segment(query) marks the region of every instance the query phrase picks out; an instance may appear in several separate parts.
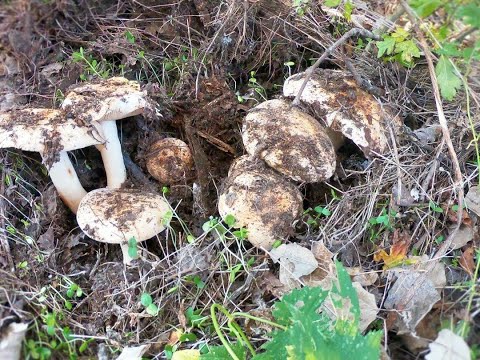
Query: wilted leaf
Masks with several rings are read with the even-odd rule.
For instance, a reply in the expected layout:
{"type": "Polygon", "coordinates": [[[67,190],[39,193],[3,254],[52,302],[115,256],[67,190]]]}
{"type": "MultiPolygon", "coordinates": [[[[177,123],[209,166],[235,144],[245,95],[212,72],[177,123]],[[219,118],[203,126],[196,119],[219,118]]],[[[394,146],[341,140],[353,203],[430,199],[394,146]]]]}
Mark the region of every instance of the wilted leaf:
{"type": "Polygon", "coordinates": [[[436,75],[439,87],[443,98],[447,100],[451,100],[455,97],[457,90],[461,87],[462,83],[461,79],[455,74],[454,68],[452,64],[449,59],[442,54],[435,68],[436,75]]]}
{"type": "Polygon", "coordinates": [[[374,284],[377,280],[378,278],[378,273],[373,271],[369,272],[365,272],[361,267],[354,267],[350,268],[346,268],[347,271],[352,278],[353,281],[358,283],[363,286],[370,286],[374,284]]]}
{"type": "Polygon", "coordinates": [[[356,291],[359,300],[360,314],[360,318],[359,327],[361,332],[365,331],[371,323],[375,320],[377,315],[379,311],[378,307],[376,303],[375,296],[363,288],[357,281],[352,284],[356,291]]]}
{"type": "Polygon", "coordinates": [[[475,269],[474,253],[474,249],[473,246],[471,246],[465,250],[462,254],[459,260],[459,263],[462,268],[471,276],[473,276],[475,269]]]}
{"type": "Polygon", "coordinates": [[[472,211],[478,216],[480,216],[480,188],[479,186],[475,186],[470,188],[464,200],[468,210],[472,211]]]}
{"type": "Polygon", "coordinates": [[[150,345],[140,345],[142,346],[134,347],[125,347],[120,355],[116,360],[140,360],[142,359],[142,355],[147,351],[150,345]]]}
{"type": "Polygon", "coordinates": [[[398,229],[396,229],[393,236],[393,243],[388,254],[384,249],[381,250],[374,255],[374,261],[378,262],[383,261],[384,263],[384,269],[388,269],[396,266],[401,265],[406,257],[411,240],[410,236],[404,232],[400,233],[398,229]]]}
{"type": "Polygon", "coordinates": [[[463,338],[457,335],[448,329],[444,329],[439,332],[437,339],[429,345],[430,353],[425,356],[425,360],[471,360],[470,350],[463,338]]]}
{"type": "Polygon", "coordinates": [[[286,285],[291,285],[292,280],[297,280],[302,276],[309,275],[318,267],[318,263],[313,254],[310,250],[297,244],[284,244],[270,251],[272,259],[276,262],[280,262],[280,281],[286,285]]]}
{"type": "MultiPolygon", "coordinates": [[[[449,247],[451,249],[455,250],[460,248],[464,246],[469,242],[473,240],[475,236],[475,230],[473,227],[469,226],[461,225],[457,231],[449,247]]],[[[451,227],[455,229],[455,226],[451,227]]]]}

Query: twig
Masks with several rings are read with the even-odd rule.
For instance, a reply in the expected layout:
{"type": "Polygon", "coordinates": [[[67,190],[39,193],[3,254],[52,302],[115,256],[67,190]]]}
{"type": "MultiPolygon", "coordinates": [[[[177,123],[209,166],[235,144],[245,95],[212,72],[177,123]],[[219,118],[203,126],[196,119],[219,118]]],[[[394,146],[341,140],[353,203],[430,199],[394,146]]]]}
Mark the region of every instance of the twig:
{"type": "Polygon", "coordinates": [[[381,40],[381,37],[367,30],[358,28],[353,28],[347,32],[339,39],[329,47],[325,50],[321,57],[307,70],[307,74],[298,93],[292,103],[292,106],[298,106],[300,103],[300,99],[303,92],[307,84],[311,77],[314,72],[319,66],[336,48],[340,46],[344,43],[350,38],[354,36],[360,36],[364,38],[370,38],[376,40],[381,40]]]}
{"type": "MultiPolygon", "coordinates": [[[[12,269],[14,265],[10,250],[8,239],[4,232],[0,232],[0,255],[3,253],[10,269],[12,269]]],[[[0,197],[0,227],[1,229],[5,228],[4,218],[5,210],[5,206],[4,201],[2,197],[0,197]]],[[[0,180],[0,193],[3,194],[5,193],[5,172],[3,167],[2,170],[0,180]]]]}

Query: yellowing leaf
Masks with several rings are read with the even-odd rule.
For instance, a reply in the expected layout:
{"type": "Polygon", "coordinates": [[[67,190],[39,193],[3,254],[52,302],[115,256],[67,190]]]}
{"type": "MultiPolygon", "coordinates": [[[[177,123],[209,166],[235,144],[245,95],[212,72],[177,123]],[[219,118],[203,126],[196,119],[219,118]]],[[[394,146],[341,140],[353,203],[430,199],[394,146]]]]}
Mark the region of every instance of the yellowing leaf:
{"type": "Polygon", "coordinates": [[[462,84],[461,80],[456,74],[453,66],[449,59],[442,54],[435,68],[436,75],[437,79],[440,89],[442,97],[448,100],[452,100],[455,96],[458,88],[460,88],[462,84]]]}
{"type": "Polygon", "coordinates": [[[394,237],[393,241],[394,243],[390,249],[389,253],[382,249],[374,255],[374,261],[378,262],[383,261],[384,263],[384,269],[388,269],[399,265],[403,263],[407,253],[409,245],[411,241],[409,235],[405,233],[401,233],[397,230],[392,237],[394,237]]]}
{"type": "Polygon", "coordinates": [[[175,352],[172,357],[172,360],[199,360],[200,358],[200,351],[198,350],[190,349],[188,350],[180,350],[175,352]]]}

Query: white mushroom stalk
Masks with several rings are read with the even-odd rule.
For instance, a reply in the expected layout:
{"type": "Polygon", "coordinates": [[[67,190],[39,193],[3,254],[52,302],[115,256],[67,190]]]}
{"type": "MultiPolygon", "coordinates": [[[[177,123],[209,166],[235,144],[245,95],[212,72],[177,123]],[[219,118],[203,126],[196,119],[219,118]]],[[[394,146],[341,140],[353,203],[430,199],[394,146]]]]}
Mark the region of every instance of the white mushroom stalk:
{"type": "Polygon", "coordinates": [[[23,109],[0,113],[0,148],[14,148],[26,151],[39,152],[49,172],[50,177],[64,203],[75,213],[82,198],[86,193],[79,180],[67,153],[69,151],[101,143],[91,135],[88,127],[83,126],[73,118],[67,119],[63,111],[50,109],[23,109]]]}
{"type": "Polygon", "coordinates": [[[168,223],[167,213],[171,210],[170,206],[163,197],[157,194],[131,190],[111,189],[104,188],[89,192],[81,201],[77,214],[77,222],[84,233],[94,240],[106,243],[119,244],[122,250],[124,264],[130,264],[133,258],[129,251],[129,240],[133,238],[138,242],[144,241],[153,237],[164,230],[168,223]]]}
{"type": "Polygon", "coordinates": [[[126,179],[126,170],[123,159],[121,144],[117,132],[116,121],[121,119],[140,114],[152,107],[145,91],[141,91],[138,83],[124,78],[116,77],[94,84],[83,85],[72,90],[66,97],[62,105],[63,109],[72,116],[81,119],[92,126],[101,143],[97,147],[101,153],[107,177],[107,187],[113,189],[120,188],[126,179]]]}

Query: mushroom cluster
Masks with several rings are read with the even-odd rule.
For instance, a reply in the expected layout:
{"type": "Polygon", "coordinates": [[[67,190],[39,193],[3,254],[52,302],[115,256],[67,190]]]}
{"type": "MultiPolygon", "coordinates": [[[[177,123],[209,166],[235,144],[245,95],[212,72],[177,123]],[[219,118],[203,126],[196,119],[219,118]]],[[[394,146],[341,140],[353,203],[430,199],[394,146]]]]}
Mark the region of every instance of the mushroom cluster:
{"type": "Polygon", "coordinates": [[[134,192],[120,189],[126,178],[126,171],[115,121],[153,110],[152,104],[145,91],[141,91],[138,82],[116,77],[77,87],[67,94],[60,110],[44,109],[33,109],[11,110],[0,113],[0,148],[12,147],[26,151],[35,151],[40,153],[47,168],[52,181],[64,203],[77,215],[77,221],[81,229],[90,237],[100,242],[117,243],[121,245],[125,263],[130,263],[132,257],[129,253],[128,241],[133,238],[138,242],[148,239],[163,231],[166,225],[165,220],[170,207],[164,198],[158,195],[142,192],[134,192]],[[100,151],[107,177],[107,188],[94,190],[87,194],[79,180],[67,152],[93,145],[100,151]]]}
{"type": "Polygon", "coordinates": [[[220,192],[218,207],[222,219],[229,214],[235,217],[237,227],[246,227],[248,231],[248,239],[254,246],[270,250],[275,240],[288,237],[292,232],[292,227],[302,210],[302,198],[297,186],[292,182],[311,183],[326,181],[334,174],[336,166],[336,151],[342,144],[345,137],[351,139],[363,152],[368,159],[388,149],[387,118],[394,124],[398,124],[398,119],[387,110],[371,95],[359,87],[352,76],[342,71],[334,70],[318,70],[307,84],[301,96],[301,102],[313,109],[314,117],[293,106],[290,99],[296,96],[305,79],[306,73],[296,74],[287,79],[284,85],[283,98],[266,101],[251,109],[244,120],[242,128],[242,140],[248,155],[234,161],[220,192]]]}

